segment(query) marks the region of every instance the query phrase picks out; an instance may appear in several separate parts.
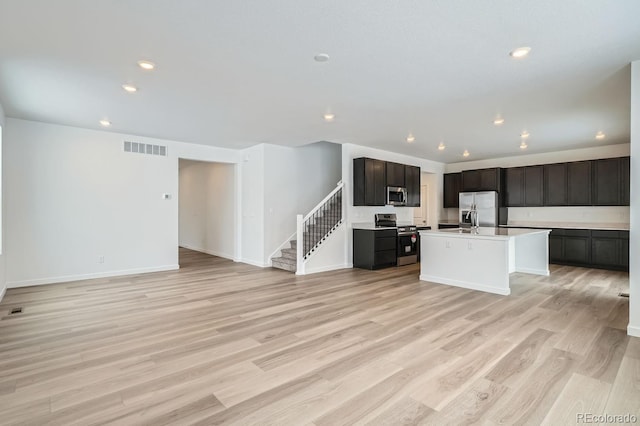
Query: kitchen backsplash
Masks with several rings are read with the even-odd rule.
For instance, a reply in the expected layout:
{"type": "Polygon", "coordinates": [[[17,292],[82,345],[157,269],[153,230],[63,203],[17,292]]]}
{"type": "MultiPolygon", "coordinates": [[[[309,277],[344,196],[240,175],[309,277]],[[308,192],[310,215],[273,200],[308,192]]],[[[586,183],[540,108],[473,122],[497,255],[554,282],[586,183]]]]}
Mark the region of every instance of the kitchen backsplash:
{"type": "MultiPolygon", "coordinates": [[[[624,223],[628,224],[630,220],[630,210],[628,206],[592,206],[588,207],[512,207],[508,209],[508,222],[567,222],[590,223],[624,223]]],[[[451,221],[458,221],[458,209],[453,208],[444,209],[440,220],[451,221]]]]}
{"type": "Polygon", "coordinates": [[[555,221],[564,222],[612,223],[629,223],[630,219],[630,210],[628,206],[605,206],[579,207],[513,207],[508,209],[508,217],[509,221],[522,221],[551,222],[555,221]]]}
{"type": "Polygon", "coordinates": [[[398,222],[406,222],[410,223],[413,222],[414,208],[408,207],[380,206],[378,207],[370,206],[349,206],[349,222],[354,223],[374,223],[374,215],[377,213],[396,213],[398,222]]]}

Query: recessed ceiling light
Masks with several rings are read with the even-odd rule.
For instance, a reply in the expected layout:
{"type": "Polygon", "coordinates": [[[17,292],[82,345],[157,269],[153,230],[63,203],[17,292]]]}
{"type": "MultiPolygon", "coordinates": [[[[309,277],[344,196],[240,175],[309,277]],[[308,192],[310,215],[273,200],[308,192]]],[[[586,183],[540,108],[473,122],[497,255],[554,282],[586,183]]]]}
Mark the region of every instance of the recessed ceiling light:
{"type": "Polygon", "coordinates": [[[130,84],[123,84],[122,87],[124,90],[130,93],[134,93],[138,91],[137,87],[130,84]]]}
{"type": "Polygon", "coordinates": [[[471,154],[467,151],[469,150],[465,150],[463,153],[464,158],[465,157],[467,157],[471,154]]]}
{"type": "Polygon", "coordinates": [[[505,119],[499,116],[495,118],[493,122],[494,125],[502,125],[504,123],[505,119]]]}
{"type": "Polygon", "coordinates": [[[99,124],[104,127],[110,127],[112,123],[109,120],[103,119],[99,121],[99,124]]]}
{"type": "Polygon", "coordinates": [[[529,53],[530,53],[531,49],[530,47],[519,47],[510,52],[509,55],[514,58],[519,59],[526,57],[529,53]]]}
{"type": "Polygon", "coordinates": [[[319,53],[314,56],[314,60],[317,62],[325,62],[329,61],[330,58],[328,54],[324,53],[319,53]]]}
{"type": "Polygon", "coordinates": [[[605,138],[606,136],[602,131],[598,131],[596,135],[596,139],[601,140],[605,138]]]}
{"type": "Polygon", "coordinates": [[[528,138],[530,136],[529,132],[525,130],[521,133],[520,137],[524,139],[528,138]]]}
{"type": "Polygon", "coordinates": [[[155,68],[155,64],[149,61],[143,60],[141,60],[137,62],[137,63],[139,67],[145,70],[152,70],[155,68]]]}
{"type": "Polygon", "coordinates": [[[415,138],[411,133],[407,136],[406,141],[409,143],[413,143],[415,140],[415,138]]]}
{"type": "Polygon", "coordinates": [[[325,113],[324,115],[324,119],[326,122],[330,122],[334,121],[335,117],[336,116],[332,113],[325,113]]]}
{"type": "Polygon", "coordinates": [[[523,150],[527,148],[528,147],[527,143],[523,140],[522,140],[520,145],[520,149],[524,149],[523,150]]]}
{"type": "Polygon", "coordinates": [[[438,150],[442,151],[443,149],[444,151],[445,147],[444,143],[441,142],[438,146],[438,150]]]}

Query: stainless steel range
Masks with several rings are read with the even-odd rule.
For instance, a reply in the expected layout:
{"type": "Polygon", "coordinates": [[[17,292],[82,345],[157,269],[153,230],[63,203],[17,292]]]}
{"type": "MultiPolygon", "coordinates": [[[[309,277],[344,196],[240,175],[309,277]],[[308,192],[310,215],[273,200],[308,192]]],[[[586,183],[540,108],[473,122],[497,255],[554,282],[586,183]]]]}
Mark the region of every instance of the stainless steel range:
{"type": "Polygon", "coordinates": [[[375,223],[376,227],[389,227],[396,228],[397,234],[396,255],[397,253],[397,265],[400,266],[415,263],[417,263],[417,257],[419,240],[418,236],[417,227],[413,225],[409,225],[397,226],[397,219],[396,214],[390,213],[386,213],[384,214],[375,214],[375,223]]]}

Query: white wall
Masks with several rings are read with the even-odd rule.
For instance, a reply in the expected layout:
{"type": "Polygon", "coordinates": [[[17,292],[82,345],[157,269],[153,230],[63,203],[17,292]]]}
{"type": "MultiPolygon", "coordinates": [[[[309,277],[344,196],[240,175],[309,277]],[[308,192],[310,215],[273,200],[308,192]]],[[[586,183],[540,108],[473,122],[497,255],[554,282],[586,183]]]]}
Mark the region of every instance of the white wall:
{"type": "Polygon", "coordinates": [[[2,299],[6,290],[6,266],[5,262],[6,256],[5,251],[5,229],[6,231],[5,222],[6,224],[5,215],[5,205],[4,200],[5,196],[4,191],[4,157],[3,153],[4,151],[3,134],[6,134],[5,127],[5,117],[2,105],[0,103],[0,198],[0,276],[0,302],[2,299]]]}
{"type": "Polygon", "coordinates": [[[435,215],[430,217],[431,225],[437,224],[442,203],[442,174],[446,165],[433,161],[409,156],[358,145],[348,144],[342,144],[342,178],[345,184],[344,193],[346,209],[346,218],[347,226],[345,262],[348,266],[352,264],[352,223],[373,222],[375,213],[396,213],[398,222],[413,222],[413,209],[405,207],[383,206],[377,207],[361,206],[353,206],[353,158],[365,157],[421,167],[421,172],[435,173],[437,177],[437,188],[430,195],[430,202],[434,207],[435,215]]]}
{"type": "Polygon", "coordinates": [[[631,211],[630,224],[631,228],[630,237],[630,315],[628,329],[628,334],[640,337],[640,265],[636,260],[640,258],[640,187],[638,184],[640,181],[640,60],[631,63],[631,181],[631,211]]]}
{"type": "Polygon", "coordinates": [[[187,160],[179,160],[179,246],[230,259],[235,259],[235,245],[236,217],[235,212],[236,200],[234,164],[217,163],[187,160]]]}
{"type": "Polygon", "coordinates": [[[313,208],[327,195],[334,189],[342,177],[342,145],[326,142],[319,142],[295,148],[297,169],[297,176],[301,177],[297,181],[297,209],[299,214],[306,214],[313,208]]]}
{"type": "Polygon", "coordinates": [[[347,241],[347,225],[344,223],[334,231],[329,238],[312,253],[305,265],[305,273],[309,274],[351,267],[345,263],[346,254],[345,249],[347,241]]]}
{"type": "Polygon", "coordinates": [[[200,159],[209,161],[238,162],[238,151],[198,145],[12,119],[7,119],[5,136],[6,220],[8,224],[6,236],[7,283],[10,287],[176,268],[178,263],[178,158],[200,159]],[[163,157],[123,152],[123,140],[131,140],[168,146],[168,157],[163,157]],[[163,199],[164,192],[172,195],[170,199],[163,199]],[[102,255],[105,263],[99,262],[102,255]]]}
{"type": "MultiPolygon", "coordinates": [[[[631,145],[627,144],[614,145],[536,154],[524,155],[484,160],[455,163],[445,165],[446,173],[472,169],[477,169],[493,167],[514,167],[565,162],[629,156],[631,145]]],[[[508,209],[508,216],[509,222],[533,221],[540,222],[566,222],[589,223],[597,222],[602,223],[629,224],[629,207],[606,207],[590,206],[588,207],[525,207],[508,209]]],[[[458,220],[458,209],[443,209],[442,216],[450,220],[458,220]]]]}
{"type": "Polygon", "coordinates": [[[292,148],[273,145],[265,145],[265,154],[264,183],[265,187],[264,198],[265,213],[264,220],[264,228],[265,238],[264,242],[263,263],[269,264],[271,254],[288,238],[296,231],[296,214],[301,213],[298,207],[298,180],[304,179],[298,173],[296,149],[292,148]]]}

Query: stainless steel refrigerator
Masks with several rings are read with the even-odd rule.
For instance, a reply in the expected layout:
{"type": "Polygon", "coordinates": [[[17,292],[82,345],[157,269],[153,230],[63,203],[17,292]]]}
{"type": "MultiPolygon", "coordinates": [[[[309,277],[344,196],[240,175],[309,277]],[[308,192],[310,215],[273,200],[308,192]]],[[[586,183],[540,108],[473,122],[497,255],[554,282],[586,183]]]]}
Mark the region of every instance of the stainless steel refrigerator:
{"type": "Polygon", "coordinates": [[[463,192],[459,193],[459,222],[460,226],[467,227],[471,226],[471,215],[469,213],[475,203],[479,225],[480,227],[496,227],[500,224],[499,217],[500,210],[498,193],[494,191],[486,191],[484,192],[463,192]]]}

